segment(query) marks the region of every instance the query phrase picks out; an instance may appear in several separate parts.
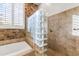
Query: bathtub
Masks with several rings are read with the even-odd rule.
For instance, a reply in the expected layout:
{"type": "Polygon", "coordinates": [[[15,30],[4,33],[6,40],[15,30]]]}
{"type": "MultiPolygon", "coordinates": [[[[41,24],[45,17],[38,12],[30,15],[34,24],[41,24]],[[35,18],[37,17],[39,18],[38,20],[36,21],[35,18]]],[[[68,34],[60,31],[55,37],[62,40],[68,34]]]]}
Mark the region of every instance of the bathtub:
{"type": "Polygon", "coordinates": [[[19,42],[10,44],[0,46],[0,56],[21,56],[27,54],[32,51],[32,49],[25,41],[21,41],[23,42],[19,42]]]}

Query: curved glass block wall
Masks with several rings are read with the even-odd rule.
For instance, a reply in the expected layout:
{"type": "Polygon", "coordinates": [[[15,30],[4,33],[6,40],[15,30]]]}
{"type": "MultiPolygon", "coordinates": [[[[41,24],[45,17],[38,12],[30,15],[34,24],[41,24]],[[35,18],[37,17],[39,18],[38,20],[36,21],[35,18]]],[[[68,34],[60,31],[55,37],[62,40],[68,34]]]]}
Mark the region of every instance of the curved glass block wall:
{"type": "Polygon", "coordinates": [[[39,11],[36,11],[33,15],[28,18],[28,31],[30,32],[33,39],[33,41],[37,46],[35,47],[36,51],[35,49],[36,52],[37,50],[36,55],[45,55],[44,51],[45,53],[47,50],[46,45],[47,47],[47,41],[46,43],[47,39],[47,20],[45,16],[45,13],[41,10],[37,10],[39,11]]]}

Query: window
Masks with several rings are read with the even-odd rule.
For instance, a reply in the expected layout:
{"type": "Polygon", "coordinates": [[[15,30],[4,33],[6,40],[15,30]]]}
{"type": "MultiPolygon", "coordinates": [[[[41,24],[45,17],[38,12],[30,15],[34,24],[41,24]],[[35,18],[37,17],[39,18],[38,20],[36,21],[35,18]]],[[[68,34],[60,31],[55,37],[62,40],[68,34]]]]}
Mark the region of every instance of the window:
{"type": "Polygon", "coordinates": [[[14,25],[17,26],[22,26],[24,23],[25,22],[21,20],[24,20],[24,8],[23,10],[24,5],[22,3],[18,4],[16,4],[18,3],[14,4],[14,25]]]}
{"type": "Polygon", "coordinates": [[[24,4],[22,3],[0,3],[0,28],[14,28],[23,29],[24,27],[24,4]]]}
{"type": "Polygon", "coordinates": [[[0,3],[0,25],[7,25],[7,24],[11,25],[12,15],[11,11],[12,13],[12,5],[10,4],[0,3]]]}
{"type": "Polygon", "coordinates": [[[79,36],[79,15],[73,15],[73,19],[72,26],[72,35],[79,36]]]}

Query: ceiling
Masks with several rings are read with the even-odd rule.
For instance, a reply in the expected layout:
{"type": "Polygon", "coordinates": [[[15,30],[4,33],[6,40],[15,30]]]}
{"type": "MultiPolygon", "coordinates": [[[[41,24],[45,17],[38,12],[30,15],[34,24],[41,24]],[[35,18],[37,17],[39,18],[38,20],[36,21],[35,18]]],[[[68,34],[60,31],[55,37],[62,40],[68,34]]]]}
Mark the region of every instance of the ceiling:
{"type": "Polygon", "coordinates": [[[75,7],[79,6],[79,3],[44,3],[40,4],[40,7],[39,8],[44,10],[45,13],[47,17],[53,15],[67,10],[75,7]]]}

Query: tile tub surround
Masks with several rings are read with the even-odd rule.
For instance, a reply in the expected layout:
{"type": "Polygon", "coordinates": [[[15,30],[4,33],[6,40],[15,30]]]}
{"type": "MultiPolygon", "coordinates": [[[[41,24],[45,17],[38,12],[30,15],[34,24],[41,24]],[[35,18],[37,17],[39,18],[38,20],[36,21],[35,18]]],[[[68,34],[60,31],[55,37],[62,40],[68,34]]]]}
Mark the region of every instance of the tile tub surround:
{"type": "Polygon", "coordinates": [[[79,15],[79,7],[77,7],[72,9],[71,9],[58,14],[50,16],[49,18],[48,16],[48,25],[49,23],[48,28],[48,32],[49,30],[48,36],[49,40],[48,38],[48,47],[52,49],[53,50],[58,51],[65,54],[62,55],[70,55],[68,56],[72,55],[70,56],[75,55],[79,55],[79,37],[73,36],[72,33],[72,15],[76,15],[74,14],[78,15],[77,14],[79,15]]]}
{"type": "Polygon", "coordinates": [[[0,29],[0,41],[7,40],[16,39],[20,38],[24,38],[25,36],[25,30],[19,29],[0,29]]]}

